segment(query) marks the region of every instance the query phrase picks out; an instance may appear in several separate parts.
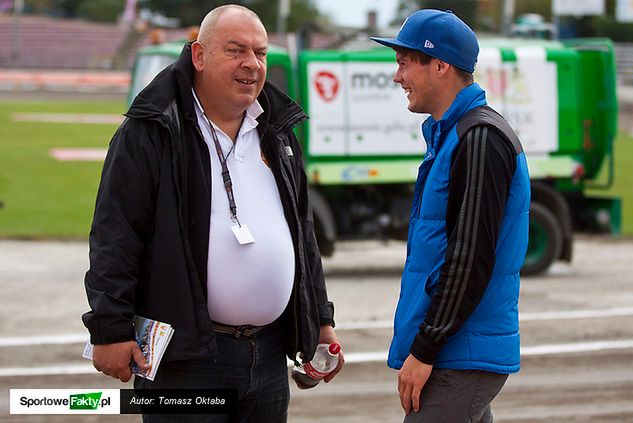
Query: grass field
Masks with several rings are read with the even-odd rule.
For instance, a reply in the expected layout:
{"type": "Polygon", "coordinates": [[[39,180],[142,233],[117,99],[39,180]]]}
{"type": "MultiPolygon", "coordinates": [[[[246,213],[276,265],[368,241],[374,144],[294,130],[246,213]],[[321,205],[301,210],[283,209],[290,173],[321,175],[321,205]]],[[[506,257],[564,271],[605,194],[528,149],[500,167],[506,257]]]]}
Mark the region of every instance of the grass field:
{"type": "MultiPolygon", "coordinates": [[[[118,102],[45,102],[39,103],[14,102],[0,104],[0,201],[4,205],[0,210],[0,237],[41,238],[47,237],[84,238],[88,236],[102,162],[61,162],[51,157],[48,152],[54,148],[85,148],[106,147],[117,126],[113,124],[83,124],[16,122],[12,119],[13,113],[88,113],[121,114],[125,104],[118,102]]],[[[607,196],[619,196],[622,200],[622,232],[626,235],[633,235],[633,156],[633,137],[621,133],[616,140],[616,178],[613,187],[607,191],[596,191],[594,195],[607,196]]]]}
{"type": "Polygon", "coordinates": [[[615,173],[614,182],[609,190],[597,190],[589,191],[590,195],[617,197],[621,198],[622,204],[622,235],[633,235],[633,138],[630,134],[626,134],[621,132],[616,139],[614,147],[615,161],[615,173]]]}
{"type": "Polygon", "coordinates": [[[46,102],[40,103],[15,102],[0,104],[0,201],[4,204],[0,211],[0,237],[55,237],[86,238],[89,232],[102,162],[60,162],[48,155],[51,148],[85,148],[106,147],[117,126],[113,124],[85,124],[17,122],[12,120],[13,113],[88,113],[123,114],[125,104],[117,102],[46,102]]]}

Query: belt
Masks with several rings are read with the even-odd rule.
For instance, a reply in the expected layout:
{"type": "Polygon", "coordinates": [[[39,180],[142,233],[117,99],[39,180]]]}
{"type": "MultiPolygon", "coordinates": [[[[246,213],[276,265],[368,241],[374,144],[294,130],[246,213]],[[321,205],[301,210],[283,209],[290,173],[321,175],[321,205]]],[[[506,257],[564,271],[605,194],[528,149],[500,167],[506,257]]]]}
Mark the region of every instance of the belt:
{"type": "Polygon", "coordinates": [[[213,322],[213,330],[216,332],[230,334],[237,339],[242,338],[249,338],[261,331],[270,325],[264,326],[242,325],[240,326],[228,325],[214,321],[213,322]]]}

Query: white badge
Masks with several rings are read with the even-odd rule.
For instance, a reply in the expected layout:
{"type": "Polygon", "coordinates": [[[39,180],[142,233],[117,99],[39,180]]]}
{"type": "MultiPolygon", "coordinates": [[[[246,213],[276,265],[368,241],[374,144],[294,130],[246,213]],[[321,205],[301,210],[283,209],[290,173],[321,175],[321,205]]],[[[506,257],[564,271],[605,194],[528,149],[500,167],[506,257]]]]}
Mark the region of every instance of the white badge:
{"type": "Polygon", "coordinates": [[[247,225],[243,225],[239,226],[231,226],[231,228],[239,244],[243,245],[252,243],[256,242],[252,234],[248,228],[247,225]]]}

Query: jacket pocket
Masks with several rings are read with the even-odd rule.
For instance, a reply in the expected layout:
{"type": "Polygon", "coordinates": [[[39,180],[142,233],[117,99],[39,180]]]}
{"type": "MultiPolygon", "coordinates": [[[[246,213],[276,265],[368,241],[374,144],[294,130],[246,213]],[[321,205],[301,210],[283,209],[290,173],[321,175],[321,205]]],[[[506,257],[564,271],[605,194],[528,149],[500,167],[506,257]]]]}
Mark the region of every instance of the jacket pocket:
{"type": "Polygon", "coordinates": [[[419,329],[419,325],[423,322],[426,311],[430,302],[430,298],[426,295],[425,288],[428,277],[425,273],[420,273],[412,271],[408,271],[403,274],[402,286],[394,320],[394,341],[396,344],[394,350],[398,359],[403,361],[408,357],[410,348],[414,338],[419,329]]]}

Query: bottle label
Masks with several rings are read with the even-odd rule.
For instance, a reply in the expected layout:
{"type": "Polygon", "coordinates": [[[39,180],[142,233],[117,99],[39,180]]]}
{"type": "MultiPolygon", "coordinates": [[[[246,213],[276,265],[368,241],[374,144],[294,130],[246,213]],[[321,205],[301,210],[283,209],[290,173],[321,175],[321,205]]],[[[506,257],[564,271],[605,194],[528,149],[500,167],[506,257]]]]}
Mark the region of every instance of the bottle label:
{"type": "Polygon", "coordinates": [[[312,378],[316,380],[320,380],[324,378],[329,373],[324,373],[317,370],[309,363],[304,363],[303,368],[306,374],[312,378]]]}

